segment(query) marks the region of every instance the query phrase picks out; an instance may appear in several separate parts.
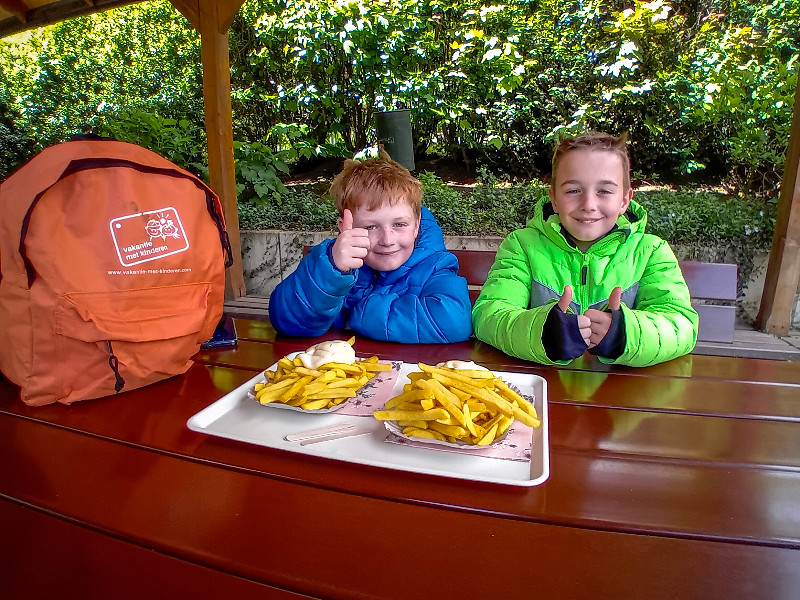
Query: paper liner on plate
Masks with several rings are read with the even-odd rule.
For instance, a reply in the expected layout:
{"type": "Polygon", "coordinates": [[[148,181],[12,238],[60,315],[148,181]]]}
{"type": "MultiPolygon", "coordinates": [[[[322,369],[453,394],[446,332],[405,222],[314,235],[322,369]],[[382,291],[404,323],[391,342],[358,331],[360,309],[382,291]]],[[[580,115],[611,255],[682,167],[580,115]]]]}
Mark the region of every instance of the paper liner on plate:
{"type": "Polygon", "coordinates": [[[391,433],[401,438],[414,442],[454,448],[461,450],[483,450],[495,447],[506,438],[509,432],[508,429],[500,436],[495,439],[492,444],[484,445],[475,445],[462,442],[451,442],[428,438],[423,438],[405,435],[402,430],[403,428],[398,425],[396,421],[384,421],[384,427],[391,433]]]}

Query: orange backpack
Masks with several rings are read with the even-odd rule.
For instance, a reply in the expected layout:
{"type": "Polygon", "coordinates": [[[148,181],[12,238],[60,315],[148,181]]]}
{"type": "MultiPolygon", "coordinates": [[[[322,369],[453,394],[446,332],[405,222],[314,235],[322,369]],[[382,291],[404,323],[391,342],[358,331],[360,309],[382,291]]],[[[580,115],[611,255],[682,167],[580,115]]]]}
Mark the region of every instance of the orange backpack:
{"type": "Polygon", "coordinates": [[[147,149],[129,143],[100,139],[69,141],[41,151],[0,185],[0,370],[21,388],[21,398],[28,404],[70,403],[133,389],[185,372],[202,342],[211,337],[224,309],[224,269],[233,262],[218,197],[200,179],[147,149]]]}

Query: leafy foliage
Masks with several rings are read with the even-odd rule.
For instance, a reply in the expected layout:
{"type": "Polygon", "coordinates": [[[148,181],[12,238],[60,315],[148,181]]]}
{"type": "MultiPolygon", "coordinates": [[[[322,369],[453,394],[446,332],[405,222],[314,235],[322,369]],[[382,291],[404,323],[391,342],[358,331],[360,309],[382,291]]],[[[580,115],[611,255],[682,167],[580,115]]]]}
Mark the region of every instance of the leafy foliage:
{"type": "Polygon", "coordinates": [[[250,144],[234,141],[234,153],[237,187],[237,195],[252,199],[257,204],[269,204],[271,200],[279,206],[282,202],[282,195],[288,191],[277,176],[278,171],[288,174],[288,168],[279,155],[275,154],[266,146],[258,141],[250,144]]]}
{"type": "Polygon", "coordinates": [[[432,173],[426,172],[420,174],[419,178],[423,186],[423,202],[437,218],[446,229],[446,233],[454,235],[470,235],[476,228],[473,201],[471,194],[460,191],[446,184],[432,173]]]}
{"type": "Polygon", "coordinates": [[[134,109],[120,112],[115,120],[109,120],[99,126],[100,135],[140,145],[150,149],[171,161],[198,174],[207,176],[207,167],[205,137],[205,131],[198,123],[183,119],[164,118],[135,107],[134,109]]]}
{"type": "Polygon", "coordinates": [[[659,190],[635,193],[634,198],[648,210],[648,231],[676,244],[691,243],[700,240],[712,245],[715,240],[721,243],[744,242],[754,249],[763,250],[770,249],[778,206],[773,202],[725,196],[709,192],[659,190]]]}
{"type": "MultiPolygon", "coordinates": [[[[238,153],[237,181],[244,201],[281,203],[283,192],[276,181],[286,165],[311,163],[322,158],[351,156],[375,142],[374,111],[410,109],[417,155],[454,155],[471,167],[525,178],[547,176],[552,145],[558,137],[591,128],[630,134],[634,174],[642,180],[721,185],[741,195],[776,197],[783,170],[799,69],[800,0],[663,0],[620,2],[616,0],[395,0],[374,3],[363,0],[250,1],[242,7],[230,31],[232,99],[238,153]]],[[[108,131],[145,144],[195,169],[205,160],[199,37],[165,0],[156,0],[64,22],[44,30],[0,40],[0,74],[6,118],[26,153],[86,131],[108,131]]]]}
{"type": "Polygon", "coordinates": [[[122,113],[138,108],[150,113],[194,121],[202,126],[203,107],[199,36],[177,18],[169,2],[146,3],[62,22],[50,27],[3,40],[0,68],[6,80],[13,83],[12,92],[19,113],[21,129],[36,142],[37,149],[68,139],[72,136],[97,130],[105,121],[113,121],[122,113]]]}

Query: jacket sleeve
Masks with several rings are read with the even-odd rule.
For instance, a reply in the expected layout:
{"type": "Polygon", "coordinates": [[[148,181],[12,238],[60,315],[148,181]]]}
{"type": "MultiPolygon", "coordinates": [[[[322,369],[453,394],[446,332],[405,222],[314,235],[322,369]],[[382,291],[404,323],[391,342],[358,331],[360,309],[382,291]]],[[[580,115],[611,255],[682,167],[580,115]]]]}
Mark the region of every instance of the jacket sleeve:
{"type": "Polygon", "coordinates": [[[269,318],[276,330],[287,335],[312,337],[323,334],[331,327],[341,311],[346,296],[354,284],[356,277],[355,272],[344,273],[338,270],[331,259],[329,249],[334,240],[326,240],[311,249],[306,257],[302,259],[298,267],[279,284],[270,296],[269,307],[269,318]]]}
{"type": "Polygon", "coordinates": [[[439,251],[430,258],[412,267],[406,275],[407,280],[413,282],[418,281],[420,285],[412,285],[401,291],[366,294],[352,309],[349,325],[353,330],[372,339],[405,343],[450,343],[467,340],[472,333],[471,316],[471,305],[466,279],[457,275],[458,265],[456,257],[449,252],[439,251]]]}
{"type": "Polygon", "coordinates": [[[513,232],[500,245],[493,265],[473,309],[472,316],[476,337],[496,347],[510,355],[544,364],[569,364],[569,360],[552,360],[547,354],[542,341],[544,326],[551,308],[556,304],[556,299],[541,306],[529,308],[533,275],[529,260],[513,232]]]}
{"type": "Polygon", "coordinates": [[[634,308],[622,304],[626,341],[624,352],[617,359],[599,358],[604,363],[634,366],[648,366],[684,355],[692,351],[697,340],[698,314],[691,304],[690,294],[675,256],[668,243],[662,240],[652,253],[641,277],[634,308]]]}

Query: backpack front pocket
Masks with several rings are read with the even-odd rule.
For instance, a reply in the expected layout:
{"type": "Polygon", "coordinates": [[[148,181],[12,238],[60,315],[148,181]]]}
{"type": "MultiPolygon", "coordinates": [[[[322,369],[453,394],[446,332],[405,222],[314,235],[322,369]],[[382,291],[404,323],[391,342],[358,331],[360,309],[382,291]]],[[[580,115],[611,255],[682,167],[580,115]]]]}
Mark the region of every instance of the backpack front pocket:
{"type": "Polygon", "coordinates": [[[208,302],[211,286],[207,283],[191,284],[99,293],[81,292],[66,294],[60,297],[55,308],[53,328],[55,335],[56,367],[54,371],[58,379],[59,401],[70,403],[70,397],[98,397],[143,386],[163,378],[185,372],[190,365],[190,357],[197,352],[202,341],[200,333],[206,326],[209,311],[208,302]]]}

